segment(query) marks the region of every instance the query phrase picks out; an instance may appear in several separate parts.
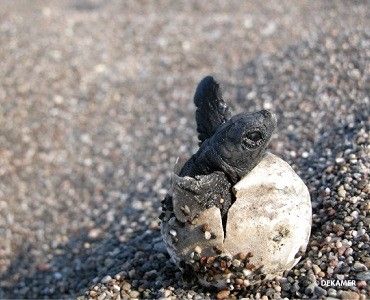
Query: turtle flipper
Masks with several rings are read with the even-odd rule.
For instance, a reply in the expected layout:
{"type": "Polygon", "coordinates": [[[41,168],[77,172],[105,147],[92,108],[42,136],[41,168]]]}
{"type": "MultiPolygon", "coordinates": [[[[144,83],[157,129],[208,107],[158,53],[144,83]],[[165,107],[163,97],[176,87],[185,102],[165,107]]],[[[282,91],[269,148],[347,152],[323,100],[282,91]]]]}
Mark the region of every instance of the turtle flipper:
{"type": "Polygon", "coordinates": [[[175,214],[180,221],[184,222],[192,219],[201,212],[210,207],[215,206],[221,209],[222,216],[225,215],[231,204],[231,197],[230,190],[231,186],[226,177],[222,172],[216,172],[206,175],[198,175],[194,178],[190,177],[181,177],[174,175],[173,182],[173,206],[175,214]]]}
{"type": "Polygon", "coordinates": [[[219,83],[211,76],[207,76],[201,80],[197,87],[194,97],[194,102],[197,108],[196,111],[196,118],[199,143],[200,144],[205,140],[213,135],[217,128],[222,124],[227,121],[230,117],[230,111],[227,105],[222,98],[222,92],[219,83]]]}

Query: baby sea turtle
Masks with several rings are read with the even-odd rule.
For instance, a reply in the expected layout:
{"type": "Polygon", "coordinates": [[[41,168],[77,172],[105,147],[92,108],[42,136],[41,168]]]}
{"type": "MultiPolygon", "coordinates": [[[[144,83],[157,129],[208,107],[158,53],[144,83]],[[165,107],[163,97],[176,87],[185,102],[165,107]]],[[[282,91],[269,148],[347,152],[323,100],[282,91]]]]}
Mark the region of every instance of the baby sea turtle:
{"type": "Polygon", "coordinates": [[[187,199],[187,203],[191,206],[192,217],[198,214],[197,210],[216,206],[220,208],[223,217],[232,203],[233,196],[231,189],[237,182],[258,164],[265,155],[265,151],[276,125],[276,118],[269,110],[263,110],[252,113],[243,113],[231,116],[230,109],[223,99],[219,83],[211,76],[207,76],[199,83],[195,93],[194,100],[196,107],[196,118],[199,141],[199,149],[184,165],[174,181],[174,188],[179,198],[187,199]]]}
{"type": "Polygon", "coordinates": [[[200,146],[197,152],[186,162],[177,162],[172,179],[172,186],[162,205],[163,211],[162,216],[161,231],[168,253],[181,270],[197,277],[202,285],[216,287],[220,289],[241,289],[279,276],[297,264],[307,246],[311,227],[312,211],[309,192],[305,184],[287,163],[275,155],[265,150],[276,126],[276,120],[273,114],[266,110],[250,113],[243,113],[231,117],[229,109],[222,97],[220,86],[212,77],[208,76],[199,83],[195,95],[197,129],[199,134],[200,146]]]}

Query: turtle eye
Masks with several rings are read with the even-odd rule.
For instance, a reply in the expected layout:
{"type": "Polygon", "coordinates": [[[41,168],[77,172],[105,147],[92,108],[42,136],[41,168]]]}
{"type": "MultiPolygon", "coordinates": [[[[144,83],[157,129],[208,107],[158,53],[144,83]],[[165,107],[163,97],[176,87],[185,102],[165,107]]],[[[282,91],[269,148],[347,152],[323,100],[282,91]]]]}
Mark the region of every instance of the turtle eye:
{"type": "Polygon", "coordinates": [[[251,131],[245,134],[244,138],[243,139],[243,143],[247,148],[254,149],[258,147],[262,144],[263,138],[263,136],[261,132],[256,130],[255,131],[251,131]]]}
{"type": "Polygon", "coordinates": [[[248,139],[254,142],[257,142],[262,139],[262,135],[261,132],[257,131],[254,131],[247,133],[246,136],[248,139]]]}

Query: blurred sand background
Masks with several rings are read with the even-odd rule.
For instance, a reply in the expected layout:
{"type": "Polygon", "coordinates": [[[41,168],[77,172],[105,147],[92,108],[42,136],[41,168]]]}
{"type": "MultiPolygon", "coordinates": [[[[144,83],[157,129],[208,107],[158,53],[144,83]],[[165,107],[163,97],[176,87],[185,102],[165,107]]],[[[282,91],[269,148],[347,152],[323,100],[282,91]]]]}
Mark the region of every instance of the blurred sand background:
{"type": "MultiPolygon", "coordinates": [[[[336,158],[352,154],[357,151],[339,154],[333,150],[345,140],[346,128],[358,130],[350,137],[361,135],[366,147],[369,100],[369,1],[212,1],[37,1],[1,0],[0,5],[0,298],[55,298],[80,296],[105,276],[123,272],[128,295],[133,298],[158,297],[176,295],[180,297],[215,297],[207,291],[181,283],[180,274],[170,262],[160,242],[157,216],[160,212],[160,202],[169,187],[172,166],[178,156],[188,156],[197,149],[197,145],[192,97],[197,83],[205,75],[214,74],[222,81],[225,93],[235,111],[270,108],[278,114],[279,128],[270,147],[272,151],[289,161],[308,183],[318,215],[325,199],[349,202],[353,195],[347,190],[343,197],[337,194],[343,175],[333,174],[337,181],[325,181],[321,175],[329,160],[335,171],[336,158]],[[143,265],[147,259],[149,263],[142,271],[132,261],[143,265]],[[328,136],[340,134],[333,142],[328,136]],[[326,154],[329,147],[334,154],[326,154]],[[154,270],[153,276],[144,274],[154,270]]],[[[362,199],[366,170],[360,165],[353,180],[362,184],[357,195],[362,199]]],[[[280,296],[299,297],[307,293],[304,285],[295,290],[274,291],[280,296]]],[[[313,240],[324,241],[326,232],[317,224],[317,233],[313,232],[313,240]]],[[[105,298],[109,296],[101,285],[89,296],[105,298]]],[[[355,261],[366,264],[366,260],[354,257],[355,261]]],[[[365,294],[362,288],[354,292],[365,294]]],[[[319,251],[314,247],[312,257],[319,251]]],[[[123,290],[122,282],[116,284],[123,290]]]]}

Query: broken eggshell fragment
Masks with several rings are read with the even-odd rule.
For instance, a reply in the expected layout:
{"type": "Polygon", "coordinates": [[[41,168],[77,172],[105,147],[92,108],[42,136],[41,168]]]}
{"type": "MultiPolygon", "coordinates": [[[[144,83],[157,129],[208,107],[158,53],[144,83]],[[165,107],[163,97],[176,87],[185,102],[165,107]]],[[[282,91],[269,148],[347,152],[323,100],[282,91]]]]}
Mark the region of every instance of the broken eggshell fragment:
{"type": "MultiPolygon", "coordinates": [[[[261,162],[232,188],[236,198],[228,212],[224,233],[220,209],[214,206],[204,210],[195,216],[191,210],[197,208],[195,203],[187,203],[187,199],[177,197],[176,188],[172,190],[173,211],[161,225],[161,231],[169,253],[174,262],[182,269],[186,268],[195,271],[201,283],[207,286],[215,286],[222,288],[230,284],[231,280],[242,282],[246,285],[255,284],[264,279],[271,279],[290,269],[298,262],[308,243],[311,228],[312,210],[309,192],[302,180],[286,162],[271,153],[267,153],[261,162]]],[[[177,176],[172,179],[176,180],[177,176]]]]}

